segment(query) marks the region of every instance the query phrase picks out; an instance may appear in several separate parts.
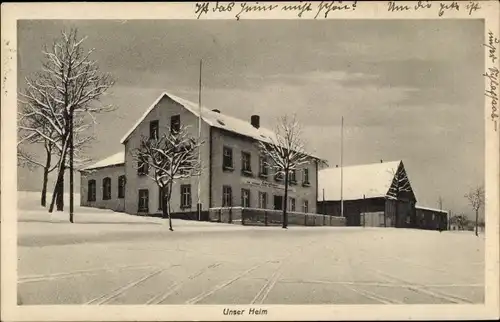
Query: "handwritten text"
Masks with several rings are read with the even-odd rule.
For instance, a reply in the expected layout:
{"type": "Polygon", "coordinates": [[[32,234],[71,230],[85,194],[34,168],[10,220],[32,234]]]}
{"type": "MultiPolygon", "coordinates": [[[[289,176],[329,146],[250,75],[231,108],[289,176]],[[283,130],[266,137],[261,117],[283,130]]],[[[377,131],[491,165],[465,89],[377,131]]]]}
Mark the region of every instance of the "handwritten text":
{"type": "Polygon", "coordinates": [[[487,85],[485,91],[485,95],[489,101],[489,104],[491,108],[491,119],[494,124],[494,130],[498,132],[499,104],[499,96],[498,92],[500,79],[500,72],[495,62],[498,60],[498,56],[497,49],[498,51],[499,40],[492,31],[488,31],[488,36],[487,43],[484,45],[487,50],[489,59],[490,61],[486,65],[490,65],[487,69],[483,76],[485,77],[487,85]]]}
{"type": "Polygon", "coordinates": [[[462,10],[466,10],[469,15],[472,15],[472,13],[481,9],[477,1],[470,1],[466,4],[463,2],[456,1],[450,2],[442,2],[422,1],[416,1],[414,5],[404,4],[397,4],[396,1],[389,1],[387,5],[387,10],[390,12],[396,12],[394,13],[402,12],[419,11],[431,9],[435,7],[437,8],[437,14],[440,18],[446,13],[454,11],[459,13],[462,7],[462,10]]]}
{"type": "Polygon", "coordinates": [[[484,45],[488,50],[489,54],[489,58],[494,65],[497,59],[498,59],[497,52],[497,47],[499,43],[499,38],[495,37],[492,31],[488,31],[488,42],[484,45]]]}
{"type": "Polygon", "coordinates": [[[295,13],[297,17],[301,18],[310,12],[314,19],[321,18],[328,18],[329,14],[333,12],[351,12],[356,10],[359,1],[323,1],[319,2],[307,1],[302,1],[295,3],[272,4],[256,2],[199,2],[195,3],[194,13],[198,20],[204,15],[225,14],[229,13],[239,20],[245,17],[249,17],[253,13],[266,13],[275,11],[279,11],[289,13],[295,13]]]}
{"type": "Polygon", "coordinates": [[[316,14],[315,19],[321,14],[324,15],[324,18],[327,18],[329,13],[332,11],[351,11],[356,9],[357,5],[357,0],[356,2],[355,0],[353,4],[346,4],[345,2],[341,1],[322,1],[319,5],[318,10],[316,14]]]}

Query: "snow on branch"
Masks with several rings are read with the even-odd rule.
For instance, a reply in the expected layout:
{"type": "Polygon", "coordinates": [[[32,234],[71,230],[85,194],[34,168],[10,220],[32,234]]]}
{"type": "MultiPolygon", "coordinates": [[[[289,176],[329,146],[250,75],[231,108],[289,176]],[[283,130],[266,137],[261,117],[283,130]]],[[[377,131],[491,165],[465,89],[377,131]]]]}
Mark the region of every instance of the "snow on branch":
{"type": "Polygon", "coordinates": [[[36,167],[44,167],[44,164],[40,161],[34,156],[28,153],[21,149],[17,149],[17,160],[18,166],[25,167],[29,169],[29,170],[33,170],[36,167]]]}
{"type": "Polygon", "coordinates": [[[298,169],[302,166],[311,162],[311,158],[305,151],[305,145],[302,139],[302,130],[300,125],[294,116],[291,118],[287,116],[284,116],[279,119],[275,129],[275,137],[271,137],[269,142],[259,141],[259,148],[261,152],[266,158],[265,164],[275,170],[277,175],[284,175],[298,169]]]}
{"type": "Polygon", "coordinates": [[[476,211],[477,211],[484,205],[485,201],[485,193],[484,188],[483,186],[479,186],[477,187],[472,189],[467,193],[465,195],[469,203],[475,212],[476,211]]]}
{"type": "Polygon", "coordinates": [[[43,52],[45,59],[43,66],[42,86],[45,91],[50,92],[54,100],[63,105],[66,112],[74,111],[75,113],[84,112],[92,114],[106,112],[114,109],[109,106],[91,106],[91,102],[97,101],[115,82],[108,73],[101,72],[97,62],[89,58],[95,49],[84,51],[83,44],[86,38],[79,38],[76,29],[73,29],[68,32],[63,32],[62,37],[55,42],[51,49],[46,48],[43,52]]]}
{"type": "MultiPolygon", "coordinates": [[[[97,103],[102,95],[115,83],[109,74],[101,72],[96,61],[90,57],[94,49],[84,50],[83,45],[86,37],[79,38],[75,28],[67,32],[62,32],[62,36],[49,47],[42,51],[44,59],[41,70],[29,77],[25,78],[26,87],[19,95],[20,110],[18,119],[19,129],[18,147],[24,144],[49,144],[50,152],[62,157],[69,146],[68,142],[71,130],[70,125],[73,121],[73,131],[74,161],[81,166],[91,161],[83,156],[83,149],[93,140],[93,136],[88,131],[92,123],[97,123],[94,115],[115,110],[112,106],[97,103]]],[[[31,157],[26,157],[24,152],[18,153],[24,162],[36,161],[31,157]]]]}
{"type": "Polygon", "coordinates": [[[184,126],[176,132],[168,130],[157,138],[142,137],[140,141],[140,147],[133,151],[133,156],[137,163],[137,168],[148,169],[144,174],[152,179],[161,187],[166,187],[178,179],[182,179],[200,175],[202,171],[201,163],[198,159],[201,147],[205,142],[199,141],[189,134],[188,127],[184,126]]]}

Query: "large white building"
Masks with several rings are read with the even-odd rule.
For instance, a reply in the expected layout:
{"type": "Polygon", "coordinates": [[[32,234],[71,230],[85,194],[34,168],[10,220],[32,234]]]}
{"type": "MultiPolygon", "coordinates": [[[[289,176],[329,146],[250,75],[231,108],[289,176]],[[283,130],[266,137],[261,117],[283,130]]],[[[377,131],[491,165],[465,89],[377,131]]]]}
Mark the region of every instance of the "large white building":
{"type": "MultiPolygon", "coordinates": [[[[210,208],[239,206],[250,208],[282,209],[284,190],[283,178],[276,177],[265,165],[257,145],[258,141],[269,141],[275,134],[271,131],[261,127],[259,115],[253,115],[250,120],[246,121],[223,114],[218,110],[211,110],[204,107],[201,110],[201,136],[205,142],[200,150],[203,169],[202,176],[180,180],[175,183],[171,201],[172,216],[188,218],[197,214],[198,189],[198,179],[201,187],[200,200],[202,211],[206,212],[210,208]]],[[[193,137],[198,137],[199,108],[196,104],[164,92],[146,111],[136,123],[126,134],[121,141],[124,147],[124,151],[109,157],[81,170],[81,205],[85,206],[106,208],[133,214],[158,214],[162,212],[161,192],[154,181],[142,173],[133,157],[133,151],[139,147],[141,137],[150,137],[151,133],[164,131],[184,125],[188,125],[193,137]]],[[[288,210],[309,213],[316,213],[316,204],[318,192],[317,181],[319,159],[310,155],[311,162],[292,175],[288,195],[288,210]]]]}

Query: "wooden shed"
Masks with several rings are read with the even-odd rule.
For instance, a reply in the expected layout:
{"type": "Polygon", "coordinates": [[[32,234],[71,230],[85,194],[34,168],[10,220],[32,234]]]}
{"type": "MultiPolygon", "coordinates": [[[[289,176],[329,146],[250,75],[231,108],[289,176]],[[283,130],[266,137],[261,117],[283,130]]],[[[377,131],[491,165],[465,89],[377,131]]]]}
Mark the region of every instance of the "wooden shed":
{"type": "Polygon", "coordinates": [[[399,161],[385,162],[370,164],[330,168],[319,171],[318,176],[318,203],[317,207],[318,213],[336,216],[341,216],[341,200],[343,200],[343,215],[346,219],[346,226],[353,226],[402,227],[417,227],[415,207],[416,199],[403,163],[400,159],[399,161]]]}

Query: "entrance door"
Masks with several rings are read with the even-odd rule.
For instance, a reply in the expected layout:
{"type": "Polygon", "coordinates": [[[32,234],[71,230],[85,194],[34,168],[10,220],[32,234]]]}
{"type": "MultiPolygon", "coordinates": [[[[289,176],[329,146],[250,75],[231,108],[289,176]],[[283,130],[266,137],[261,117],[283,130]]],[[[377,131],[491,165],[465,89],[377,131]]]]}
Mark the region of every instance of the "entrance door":
{"type": "Polygon", "coordinates": [[[274,209],[277,210],[282,210],[283,208],[283,196],[274,195],[274,209]]]}

